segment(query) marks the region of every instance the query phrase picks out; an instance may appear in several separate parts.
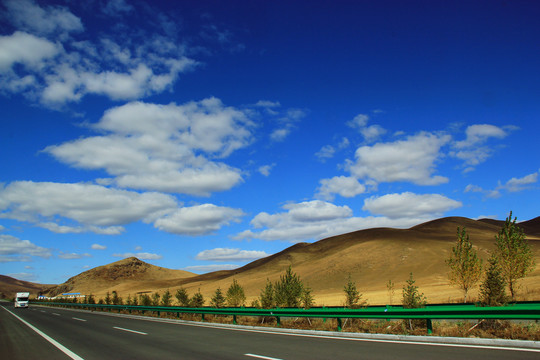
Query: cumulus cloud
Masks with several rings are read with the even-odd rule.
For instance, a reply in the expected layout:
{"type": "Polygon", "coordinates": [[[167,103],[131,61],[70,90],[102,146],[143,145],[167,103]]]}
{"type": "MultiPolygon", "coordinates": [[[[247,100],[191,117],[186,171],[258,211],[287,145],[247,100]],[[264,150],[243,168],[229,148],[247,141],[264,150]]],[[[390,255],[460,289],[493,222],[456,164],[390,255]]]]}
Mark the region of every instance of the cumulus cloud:
{"type": "Polygon", "coordinates": [[[59,258],[64,259],[79,259],[88,257],[92,257],[92,255],[88,253],[79,254],[77,253],[68,253],[60,252],[60,254],[58,256],[59,258]]]}
{"type": "Polygon", "coordinates": [[[107,247],[103,245],[98,244],[96,243],[97,244],[92,244],[91,249],[96,250],[103,250],[107,249],[107,247]]]}
{"type": "Polygon", "coordinates": [[[233,152],[250,144],[253,140],[252,129],[254,125],[244,112],[234,108],[224,106],[220,100],[215,98],[210,98],[197,102],[191,102],[181,105],[174,104],[162,105],[134,102],[108,110],[94,127],[97,131],[108,132],[107,135],[90,137],[47,147],[44,151],[61,161],[79,168],[90,169],[103,169],[115,178],[100,180],[104,185],[111,181],[122,187],[178,193],[202,196],[209,196],[212,192],[228,190],[242,181],[241,171],[224,163],[209,160],[209,158],[225,158],[233,152]]]}
{"type": "Polygon", "coordinates": [[[405,218],[403,217],[415,218],[424,217],[427,213],[430,216],[438,217],[447,211],[461,207],[462,203],[439,194],[416,194],[408,192],[397,194],[389,194],[377,197],[371,197],[365,200],[363,208],[373,214],[382,215],[392,219],[405,218]]]}
{"type": "Polygon", "coordinates": [[[367,179],[378,183],[385,182],[410,182],[419,185],[437,185],[448,182],[448,178],[442,176],[434,175],[436,161],[442,156],[441,147],[450,141],[450,137],[446,135],[438,135],[424,132],[417,135],[410,136],[405,139],[387,143],[377,143],[372,146],[363,146],[358,148],[355,154],[356,161],[348,161],[347,168],[356,179],[367,179]]]}
{"type": "Polygon", "coordinates": [[[218,206],[211,204],[203,204],[201,205],[181,208],[156,220],[153,225],[159,229],[170,233],[193,236],[207,234],[217,231],[222,227],[233,222],[239,222],[239,218],[245,214],[239,209],[218,206]]]}
{"type": "Polygon", "coordinates": [[[211,261],[250,261],[255,260],[269,256],[270,255],[263,251],[250,250],[246,250],[227,248],[214,248],[216,249],[205,250],[197,254],[196,257],[197,260],[211,261]]]}
{"type": "MultiPolygon", "coordinates": [[[[21,273],[8,273],[7,276],[14,278],[18,280],[34,282],[37,282],[37,277],[35,274],[31,273],[23,272],[19,272],[21,273]]],[[[1,259],[0,261],[1,263],[1,259]]]]}
{"type": "Polygon", "coordinates": [[[486,197],[491,198],[497,198],[502,196],[502,192],[518,192],[523,191],[529,189],[538,182],[538,177],[540,170],[539,171],[529,174],[520,178],[514,177],[507,181],[506,183],[498,182],[498,186],[493,189],[484,190],[483,188],[476,185],[470,184],[465,188],[464,192],[476,192],[483,193],[486,197]]]}
{"type": "Polygon", "coordinates": [[[259,173],[260,173],[264,176],[268,177],[269,176],[272,169],[275,165],[276,164],[273,164],[269,165],[264,165],[259,167],[258,169],[259,173]]]}
{"type": "Polygon", "coordinates": [[[372,142],[376,140],[386,133],[386,130],[379,125],[376,124],[368,126],[369,116],[365,114],[360,114],[351,120],[352,121],[347,122],[347,125],[352,128],[357,129],[363,136],[366,142],[372,142]]]}
{"type": "MultiPolygon", "coordinates": [[[[58,217],[77,222],[89,231],[94,227],[107,228],[126,224],[138,221],[150,222],[172,209],[178,208],[176,201],[172,196],[156,193],[139,193],[122,190],[112,189],[96,185],[81,183],[63,183],[18,181],[9,184],[0,190],[0,217],[8,218],[35,223],[42,223],[44,219],[56,221],[50,221],[58,224],[58,217]]],[[[55,230],[52,226],[48,230],[55,230]]]]}
{"type": "Polygon", "coordinates": [[[29,261],[31,261],[31,256],[35,256],[44,258],[48,258],[52,256],[51,250],[34,244],[28,240],[22,240],[13,236],[5,234],[0,234],[0,262],[29,261]]]}
{"type": "Polygon", "coordinates": [[[334,194],[338,194],[343,197],[350,198],[363,193],[366,191],[366,187],[363,184],[359,183],[357,179],[352,177],[337,176],[330,179],[324,179],[320,180],[320,185],[317,196],[318,196],[326,200],[333,200],[334,194]]]}
{"type": "Polygon", "coordinates": [[[127,258],[131,257],[135,257],[141,260],[159,260],[163,258],[163,256],[157,254],[145,252],[141,252],[135,253],[127,252],[129,253],[117,253],[113,254],[114,257],[127,258]]]}
{"type": "Polygon", "coordinates": [[[161,230],[177,234],[198,235],[213,232],[230,223],[238,221],[238,218],[244,215],[241,210],[209,204],[180,208],[175,198],[169,195],[154,192],[144,193],[108,188],[103,186],[83,183],[62,183],[20,181],[9,184],[0,190],[0,218],[8,218],[33,223],[54,232],[67,233],[95,232],[101,234],[118,234],[124,230],[123,225],[135,222],[153,223],[155,227],[161,230]]]}
{"type": "MultiPolygon", "coordinates": [[[[54,108],[58,108],[69,102],[76,102],[88,94],[102,95],[115,100],[131,100],[162,92],[170,88],[180,74],[191,70],[198,64],[195,60],[185,56],[186,48],[178,38],[167,33],[162,26],[149,21],[144,29],[131,26],[124,26],[121,32],[109,31],[107,36],[96,41],[90,40],[84,34],[85,27],[80,18],[73,14],[68,8],[60,6],[41,6],[30,0],[9,0],[5,2],[7,10],[7,17],[17,30],[13,35],[0,37],[0,84],[4,91],[24,94],[33,100],[36,96],[42,104],[54,108]],[[22,63],[25,67],[14,67],[15,63],[22,63]],[[126,41],[128,34],[132,41],[126,41]]],[[[103,9],[106,14],[113,16],[130,11],[133,7],[120,0],[108,2],[103,9]]],[[[166,14],[150,14],[146,11],[141,13],[160,18],[160,24],[171,23],[166,14]]],[[[121,26],[121,18],[115,21],[116,26],[121,26]]]]}
{"type": "Polygon", "coordinates": [[[402,194],[390,194],[386,197],[366,199],[364,209],[376,213],[380,213],[385,216],[377,216],[355,217],[348,206],[339,206],[326,202],[318,200],[284,205],[283,209],[288,211],[272,214],[263,212],[256,215],[250,222],[253,229],[246,230],[237,234],[232,238],[237,240],[250,239],[259,239],[269,241],[278,240],[292,242],[296,242],[321,239],[350,232],[369,228],[382,227],[407,228],[440,216],[443,212],[459,207],[461,203],[437,194],[427,196],[406,193],[402,194]],[[417,201],[417,204],[408,204],[413,210],[405,208],[407,201],[417,201]],[[402,212],[391,210],[392,205],[399,206],[402,212]]]}
{"type": "Polygon", "coordinates": [[[473,170],[475,166],[487,160],[493,153],[493,148],[485,144],[489,141],[490,138],[504,139],[508,134],[508,132],[501,128],[490,124],[476,124],[474,125],[468,126],[465,132],[466,136],[465,140],[457,141],[453,144],[454,150],[450,152],[451,155],[464,161],[465,165],[467,166],[466,171],[473,170]]]}

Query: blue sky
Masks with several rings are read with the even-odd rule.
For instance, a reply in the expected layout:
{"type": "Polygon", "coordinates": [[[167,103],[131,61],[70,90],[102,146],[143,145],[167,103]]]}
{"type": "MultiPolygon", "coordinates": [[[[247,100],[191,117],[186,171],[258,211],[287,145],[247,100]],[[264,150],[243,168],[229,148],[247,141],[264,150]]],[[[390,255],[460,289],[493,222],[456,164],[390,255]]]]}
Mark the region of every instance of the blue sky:
{"type": "Polygon", "coordinates": [[[198,272],[235,268],[303,241],[312,242],[334,235],[372,227],[406,228],[442,216],[505,218],[511,209],[520,221],[538,216],[540,162],[536,138],[540,130],[540,46],[540,5],[533,1],[293,1],[139,1],[117,0],[62,1],[2,0],[0,9],[0,158],[0,273],[29,281],[58,284],[87,269],[134,256],[159,266],[198,272]]]}

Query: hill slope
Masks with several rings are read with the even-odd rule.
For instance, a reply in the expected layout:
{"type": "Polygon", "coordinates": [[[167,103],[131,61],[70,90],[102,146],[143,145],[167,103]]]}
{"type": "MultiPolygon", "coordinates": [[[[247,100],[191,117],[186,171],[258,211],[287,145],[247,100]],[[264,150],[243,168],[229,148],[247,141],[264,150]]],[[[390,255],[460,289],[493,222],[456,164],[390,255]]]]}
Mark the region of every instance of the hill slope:
{"type": "MultiPolygon", "coordinates": [[[[341,305],[344,297],[343,289],[349,273],[366,300],[373,304],[390,302],[386,284],[391,279],[395,284],[395,294],[391,302],[398,303],[401,299],[401,289],[412,271],[420,291],[424,292],[430,302],[458,301],[462,296],[459,290],[449,285],[447,275],[448,269],[445,263],[456,240],[457,227],[466,227],[472,243],[478,250],[480,257],[486,260],[494,245],[494,239],[504,222],[489,220],[474,220],[458,217],[450,217],[436,220],[405,229],[377,228],[357,231],[321,240],[314,243],[299,243],[271,256],[255,261],[238,269],[198,275],[184,273],[162,273],[156,272],[151,276],[136,276],[132,279],[124,275],[120,277],[115,264],[130,268],[139,260],[132,258],[108,265],[108,270],[93,269],[69,280],[64,291],[71,290],[103,297],[106,291],[116,290],[123,296],[145,291],[164,291],[168,289],[174,293],[178,287],[185,287],[191,295],[199,289],[208,300],[217,288],[227,289],[234,278],[244,287],[249,302],[258,296],[267,279],[275,282],[289,265],[312,288],[317,305],[341,305]],[[87,273],[95,274],[82,286],[82,275],[87,273]]],[[[540,299],[540,236],[540,217],[520,224],[526,233],[536,258],[537,269],[522,282],[521,294],[529,298],[540,299]]],[[[475,289],[471,294],[474,299],[479,289],[475,289]]]]}
{"type": "Polygon", "coordinates": [[[55,285],[40,284],[24,281],[13,278],[8,276],[0,275],[0,298],[10,298],[14,297],[16,292],[30,292],[32,296],[38,296],[36,295],[55,285]]]}

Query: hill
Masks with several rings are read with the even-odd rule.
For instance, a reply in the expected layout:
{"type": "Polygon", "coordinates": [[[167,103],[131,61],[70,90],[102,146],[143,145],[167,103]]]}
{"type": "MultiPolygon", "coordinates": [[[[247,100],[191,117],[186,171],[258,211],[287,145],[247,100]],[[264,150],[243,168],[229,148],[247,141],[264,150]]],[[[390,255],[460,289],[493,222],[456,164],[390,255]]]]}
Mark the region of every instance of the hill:
{"type": "Polygon", "coordinates": [[[32,296],[37,296],[37,294],[45,291],[55,285],[40,284],[24,281],[13,278],[8,276],[0,275],[0,298],[5,299],[14,297],[16,292],[30,292],[32,296]]]}
{"type": "MultiPolygon", "coordinates": [[[[445,263],[456,240],[457,227],[466,227],[472,243],[478,250],[480,257],[486,260],[494,246],[494,238],[502,227],[503,222],[494,220],[475,220],[459,217],[448,217],[424,223],[407,229],[377,228],[357,231],[325,239],[312,243],[298,243],[278,253],[255,261],[235,270],[221,271],[197,275],[178,270],[142,271],[133,271],[125,269],[153,269],[151,265],[134,258],[127,259],[88,271],[70,279],[56,290],[90,293],[103,298],[106,292],[115,290],[123,297],[141,292],[169,290],[174,293],[179,287],[185,287],[192,296],[199,288],[208,301],[217,288],[227,289],[235,278],[244,288],[249,302],[257,297],[268,279],[275,282],[289,265],[313,291],[317,305],[341,305],[344,297],[343,289],[349,274],[370,304],[382,304],[391,302],[386,285],[390,279],[395,285],[392,303],[399,303],[401,299],[401,290],[412,271],[420,291],[424,292],[430,302],[458,301],[462,296],[459,290],[449,285],[447,275],[448,269],[445,263]]],[[[540,217],[520,224],[526,234],[535,255],[537,265],[535,271],[521,282],[520,293],[523,299],[540,299],[540,217]]],[[[478,291],[477,287],[470,295],[474,298],[478,291]]]]}

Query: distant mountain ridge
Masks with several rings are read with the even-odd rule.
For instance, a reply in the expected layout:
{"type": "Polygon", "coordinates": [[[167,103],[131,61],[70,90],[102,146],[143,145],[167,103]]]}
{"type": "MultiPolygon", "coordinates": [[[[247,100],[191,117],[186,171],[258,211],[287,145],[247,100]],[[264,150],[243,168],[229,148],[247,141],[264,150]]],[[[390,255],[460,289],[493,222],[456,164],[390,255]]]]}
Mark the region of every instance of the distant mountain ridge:
{"type": "MultiPolygon", "coordinates": [[[[180,270],[167,269],[148,264],[136,258],[128,258],[86,271],[51,289],[48,295],[54,295],[65,292],[79,292],[103,298],[106,292],[116,291],[124,297],[142,292],[162,292],[168,289],[172,292],[181,287],[186,288],[191,295],[199,289],[208,300],[217,288],[226,289],[235,278],[244,288],[249,301],[257,297],[267,280],[275,281],[289,265],[313,291],[316,302],[320,305],[341,305],[344,286],[350,274],[365,298],[372,303],[388,303],[388,291],[385,284],[391,279],[396,285],[396,300],[405,281],[412,271],[419,287],[432,302],[455,301],[461,297],[461,292],[448,284],[446,260],[457,237],[457,228],[465,227],[480,257],[486,261],[494,247],[495,238],[505,221],[487,219],[475,220],[462,217],[447,217],[423,223],[407,229],[381,228],[372,228],[335,236],[310,243],[297,243],[275,254],[252,262],[237,269],[218,271],[199,275],[180,270]]],[[[523,282],[522,293],[540,300],[540,289],[537,285],[540,281],[540,217],[519,223],[526,235],[536,258],[537,268],[523,282]]]]}

